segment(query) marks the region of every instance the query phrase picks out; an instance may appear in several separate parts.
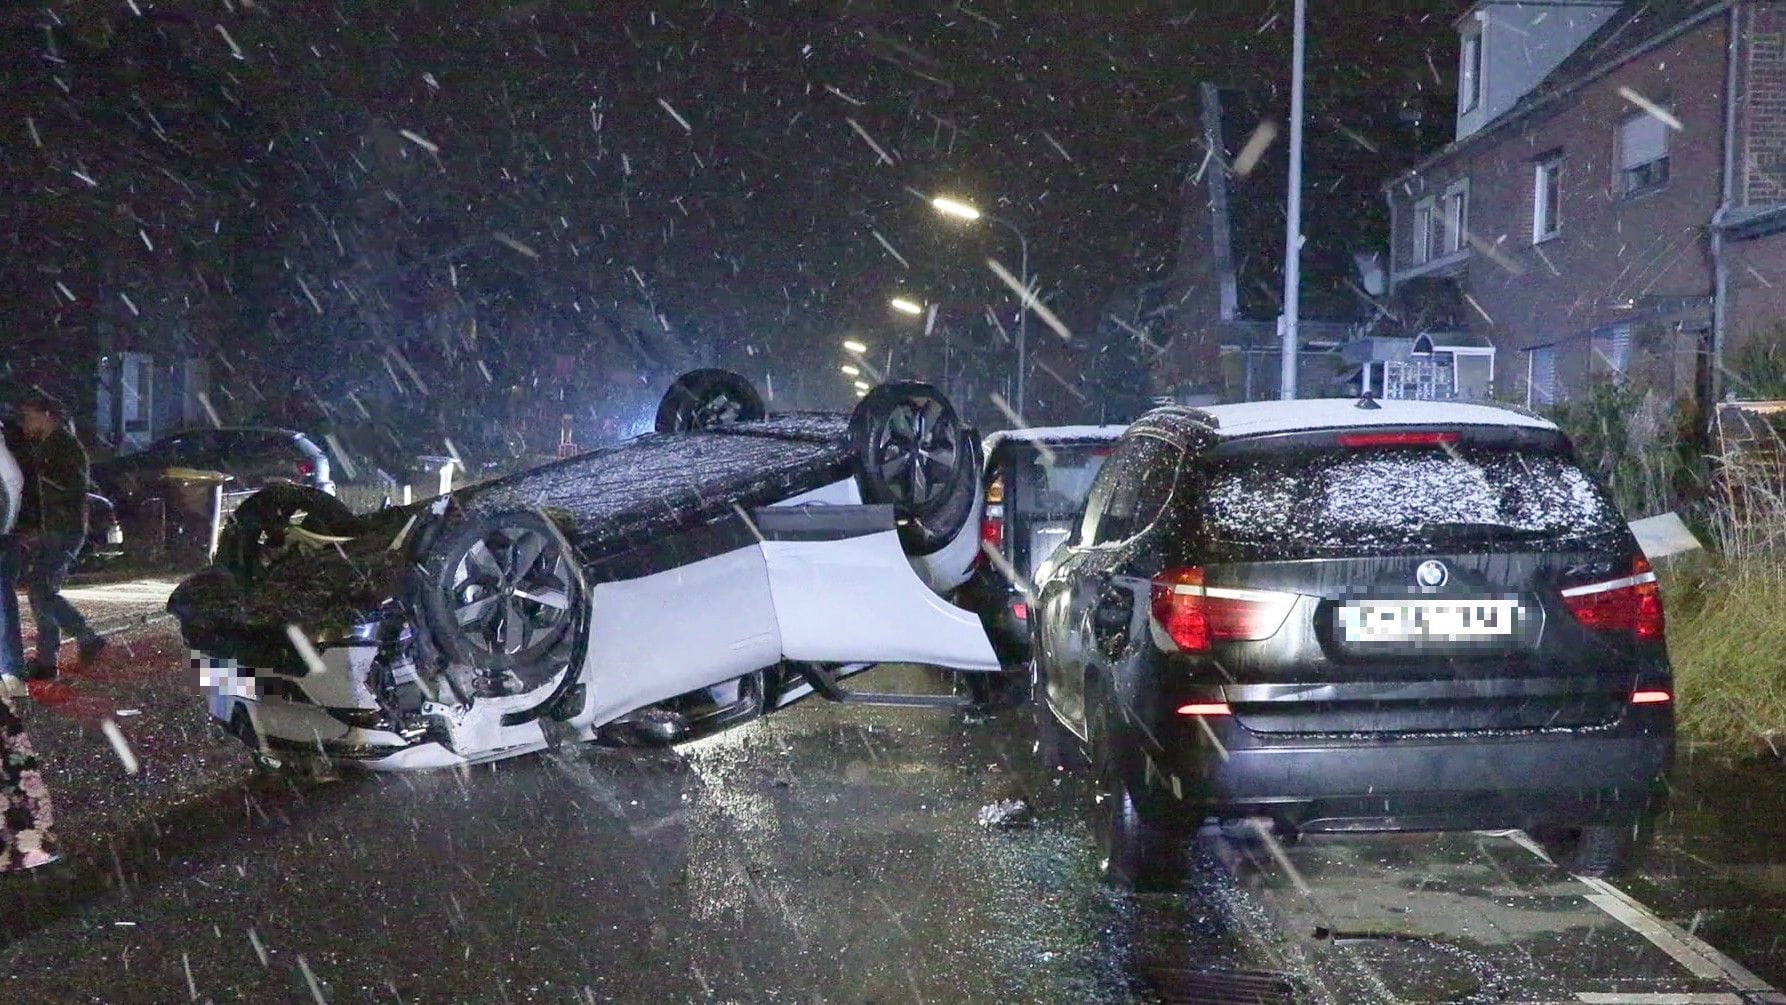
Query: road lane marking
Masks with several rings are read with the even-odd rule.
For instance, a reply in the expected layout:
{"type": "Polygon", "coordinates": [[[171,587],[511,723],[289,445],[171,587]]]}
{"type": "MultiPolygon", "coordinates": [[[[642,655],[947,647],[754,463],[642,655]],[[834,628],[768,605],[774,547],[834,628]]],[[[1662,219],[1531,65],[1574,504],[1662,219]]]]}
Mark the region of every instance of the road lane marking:
{"type": "MultiPolygon", "coordinates": [[[[1576,880],[1593,891],[1585,899],[1656,946],[1697,977],[1724,981],[1750,996],[1747,1000],[1739,995],[1736,1002],[1753,1001],[1786,1004],[1786,997],[1753,973],[1703,940],[1662,919],[1641,903],[1603,879],[1575,876],[1576,880]]],[[[1551,861],[1547,853],[1522,831],[1509,835],[1511,840],[1545,861],[1551,861]]],[[[1608,1001],[1660,1001],[1637,996],[1625,995],[1608,1001]]]]}
{"type": "Polygon", "coordinates": [[[1604,993],[1583,992],[1577,994],[1576,1001],[1588,1005],[1746,1005],[1742,995],[1733,993],[1604,993]]]}

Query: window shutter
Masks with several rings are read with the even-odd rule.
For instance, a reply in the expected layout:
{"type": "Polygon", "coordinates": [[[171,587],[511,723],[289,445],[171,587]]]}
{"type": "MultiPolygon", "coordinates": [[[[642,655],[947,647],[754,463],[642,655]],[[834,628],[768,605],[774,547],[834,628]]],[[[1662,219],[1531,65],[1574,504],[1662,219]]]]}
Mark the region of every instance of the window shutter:
{"type": "Polygon", "coordinates": [[[1661,120],[1650,114],[1642,114],[1627,120],[1621,128],[1621,167],[1627,170],[1661,159],[1667,155],[1667,127],[1661,120]]]}
{"type": "Polygon", "coordinates": [[[1533,405],[1550,405],[1556,403],[1556,356],[1554,347],[1544,347],[1532,350],[1530,400],[1533,405]]]}

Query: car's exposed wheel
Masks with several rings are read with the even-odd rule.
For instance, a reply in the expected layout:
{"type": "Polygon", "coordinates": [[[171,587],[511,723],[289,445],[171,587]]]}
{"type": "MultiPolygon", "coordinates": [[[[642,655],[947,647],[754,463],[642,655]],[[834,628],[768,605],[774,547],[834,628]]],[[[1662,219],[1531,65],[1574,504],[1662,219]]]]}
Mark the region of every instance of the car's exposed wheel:
{"type": "Polygon", "coordinates": [[[294,524],[316,534],[335,536],[352,536],[356,531],[356,517],[340,500],[321,491],[293,484],[273,484],[242,501],[219,534],[216,561],[245,585],[254,581],[265,568],[288,548],[287,529],[294,524]]]}
{"type": "Polygon", "coordinates": [[[1087,711],[1094,780],[1093,829],[1096,837],[1100,872],[1105,882],[1142,893],[1174,890],[1184,881],[1185,838],[1178,828],[1152,814],[1149,807],[1138,795],[1133,763],[1135,753],[1116,724],[1117,718],[1107,695],[1094,698],[1098,706],[1087,711]]]}
{"type": "Polygon", "coordinates": [[[1633,866],[1638,848],[1640,827],[1634,823],[1599,824],[1573,828],[1538,829],[1533,835],[1555,864],[1577,876],[1606,877],[1622,874],[1633,866]]]}
{"type": "Polygon", "coordinates": [[[581,619],[584,585],[570,545],[552,524],[536,512],[519,511],[473,519],[439,538],[424,565],[421,604],[431,642],[452,664],[472,670],[472,693],[482,695],[524,693],[545,684],[567,666],[581,619]]]}
{"type": "Polygon", "coordinates": [[[946,546],[962,532],[972,513],[977,492],[976,448],[971,435],[948,400],[932,386],[920,382],[898,381],[875,386],[857,405],[850,419],[850,430],[858,467],[858,480],[865,502],[893,504],[898,519],[900,540],[909,554],[928,555],[946,546]]]}
{"type": "Polygon", "coordinates": [[[743,421],[762,419],[767,415],[763,400],[747,379],[735,373],[721,369],[699,369],[681,375],[666,392],[657,411],[654,428],[659,432],[688,432],[743,421]]]}

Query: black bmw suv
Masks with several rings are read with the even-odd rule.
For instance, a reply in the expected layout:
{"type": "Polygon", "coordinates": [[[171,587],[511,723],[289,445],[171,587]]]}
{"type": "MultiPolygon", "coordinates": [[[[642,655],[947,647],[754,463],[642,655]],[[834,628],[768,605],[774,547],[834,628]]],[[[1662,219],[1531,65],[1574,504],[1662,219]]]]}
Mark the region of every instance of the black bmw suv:
{"type": "Polygon", "coordinates": [[[1035,703],[1043,757],[1061,767],[1085,751],[1095,776],[1097,829],[1107,878],[1136,887],[1176,884],[1186,835],[1209,819],[1266,818],[1281,832],[1524,828],[1579,874],[1619,871],[1658,807],[1673,748],[1672,685],[1657,578],[1603,488],[1574,462],[1570,441],[1548,421],[1497,406],[1365,399],[1156,409],[1129,428],[1097,476],[1078,527],[1037,573],[1035,703]]]}

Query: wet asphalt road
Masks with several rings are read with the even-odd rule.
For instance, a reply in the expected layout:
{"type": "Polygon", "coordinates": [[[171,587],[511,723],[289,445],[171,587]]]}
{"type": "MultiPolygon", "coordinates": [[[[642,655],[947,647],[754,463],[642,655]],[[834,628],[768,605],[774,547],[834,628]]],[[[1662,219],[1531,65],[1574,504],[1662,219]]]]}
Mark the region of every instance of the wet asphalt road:
{"type": "MultiPolygon", "coordinates": [[[[1765,984],[1679,929],[1700,926],[1683,848],[1665,847],[1645,899],[1679,899],[1678,913],[1659,920],[1551,867],[1509,836],[1461,835],[1324,839],[1279,846],[1237,830],[1200,840],[1195,880],[1181,896],[1121,897],[1097,884],[1082,785],[1034,769],[1026,712],[980,720],[931,711],[805,703],[721,736],[663,753],[572,747],[479,768],[301,786],[252,780],[241,751],[209,736],[178,643],[165,628],[128,633],[100,665],[28,709],[31,729],[47,753],[72,870],[0,881],[0,1000],[27,1002],[1143,1002],[1173,988],[1182,968],[1289,975],[1302,1002],[1760,1002],[1765,984]],[[989,833],[974,821],[981,805],[1009,797],[1029,799],[1041,820],[1028,829],[989,833]],[[109,716],[121,726],[141,771],[130,776],[95,724],[109,716]]],[[[1779,965],[1779,948],[1756,944],[1780,914],[1763,902],[1760,915],[1730,913],[1720,947],[1760,968],[1779,965]]],[[[875,673],[874,689],[939,689],[929,672],[892,667],[875,673]]]]}

